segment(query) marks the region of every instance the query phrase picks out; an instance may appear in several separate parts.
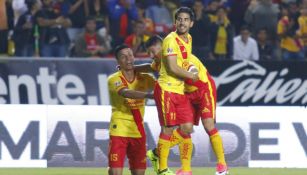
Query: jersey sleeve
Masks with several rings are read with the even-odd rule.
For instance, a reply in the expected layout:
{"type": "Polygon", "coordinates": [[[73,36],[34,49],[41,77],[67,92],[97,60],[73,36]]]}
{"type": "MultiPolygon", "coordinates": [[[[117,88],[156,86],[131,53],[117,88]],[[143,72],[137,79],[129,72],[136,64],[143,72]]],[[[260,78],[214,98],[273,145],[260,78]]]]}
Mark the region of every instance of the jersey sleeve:
{"type": "Polygon", "coordinates": [[[114,91],[118,93],[121,90],[125,88],[128,88],[128,86],[126,82],[122,80],[123,79],[119,76],[114,76],[108,79],[108,83],[109,91],[114,91]]]}
{"type": "Polygon", "coordinates": [[[163,56],[174,56],[178,54],[178,51],[177,46],[175,40],[171,37],[167,37],[169,38],[165,38],[163,41],[162,48],[162,52],[163,56]]]}

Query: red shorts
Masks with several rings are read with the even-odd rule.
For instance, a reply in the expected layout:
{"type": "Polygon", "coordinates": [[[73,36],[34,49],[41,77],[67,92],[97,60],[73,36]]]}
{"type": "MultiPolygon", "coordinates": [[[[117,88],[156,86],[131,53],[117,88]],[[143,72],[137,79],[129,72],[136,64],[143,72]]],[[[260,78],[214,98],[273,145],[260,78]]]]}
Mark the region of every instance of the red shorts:
{"type": "Polygon", "coordinates": [[[193,108],[191,104],[186,95],[174,93],[172,92],[162,90],[159,84],[157,83],[156,83],[154,91],[154,100],[155,100],[158,112],[160,124],[162,126],[174,126],[186,123],[192,123],[194,122],[193,115],[193,108]]]}
{"type": "Polygon", "coordinates": [[[216,89],[214,81],[210,75],[208,73],[208,79],[209,79],[208,83],[204,83],[202,88],[200,88],[197,90],[193,92],[189,93],[186,94],[193,106],[195,111],[194,122],[195,125],[198,125],[200,117],[201,118],[203,119],[210,118],[216,119],[216,89]]]}
{"type": "Polygon", "coordinates": [[[112,168],[123,168],[124,166],[125,156],[127,155],[129,162],[129,166],[131,170],[140,169],[146,169],[146,142],[141,138],[134,138],[124,137],[114,136],[110,136],[109,147],[109,156],[108,154],[109,162],[109,167],[112,168]]]}

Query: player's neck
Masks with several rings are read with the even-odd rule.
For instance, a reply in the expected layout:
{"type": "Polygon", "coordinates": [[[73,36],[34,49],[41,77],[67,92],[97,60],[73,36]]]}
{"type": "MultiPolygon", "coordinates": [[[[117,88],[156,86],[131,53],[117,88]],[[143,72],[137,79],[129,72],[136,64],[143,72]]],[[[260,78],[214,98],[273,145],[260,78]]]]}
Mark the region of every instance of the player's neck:
{"type": "Polygon", "coordinates": [[[135,73],[133,69],[129,70],[122,70],[122,73],[128,82],[132,82],[133,81],[135,77],[135,73]]]}
{"type": "Polygon", "coordinates": [[[177,31],[177,34],[181,39],[187,43],[188,41],[188,33],[178,33],[177,31]]]}

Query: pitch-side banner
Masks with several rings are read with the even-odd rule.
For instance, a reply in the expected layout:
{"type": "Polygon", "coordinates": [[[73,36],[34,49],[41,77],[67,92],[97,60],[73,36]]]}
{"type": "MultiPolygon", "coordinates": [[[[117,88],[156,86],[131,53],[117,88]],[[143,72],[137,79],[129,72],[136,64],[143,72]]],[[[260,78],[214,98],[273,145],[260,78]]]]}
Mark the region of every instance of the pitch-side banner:
{"type": "MultiPolygon", "coordinates": [[[[93,105],[109,105],[109,99],[107,85],[107,77],[116,71],[116,62],[114,59],[94,60],[76,60],[64,59],[60,60],[14,59],[0,61],[0,104],[40,104],[93,105]]],[[[244,61],[240,62],[226,61],[209,61],[204,63],[213,76],[218,90],[218,104],[224,106],[307,106],[307,62],[258,62],[244,61]]],[[[138,62],[148,62],[151,60],[142,60],[138,62]]]]}
{"type": "MultiPolygon", "coordinates": [[[[0,167],[98,167],[106,167],[108,160],[109,123],[111,112],[110,106],[44,105],[0,105],[0,167]]],[[[303,107],[217,107],[217,126],[223,139],[227,163],[231,166],[266,167],[292,167],[307,168],[307,109],[303,107]]],[[[194,147],[192,162],[192,166],[198,166],[202,167],[215,166],[215,157],[211,150],[209,139],[202,126],[197,126],[192,136],[194,147]]],[[[145,127],[147,135],[147,144],[149,150],[155,147],[160,131],[155,107],[146,107],[145,114],[145,127]]],[[[178,147],[174,147],[170,152],[169,163],[172,166],[180,166],[180,161],[178,155],[178,147]]]]}

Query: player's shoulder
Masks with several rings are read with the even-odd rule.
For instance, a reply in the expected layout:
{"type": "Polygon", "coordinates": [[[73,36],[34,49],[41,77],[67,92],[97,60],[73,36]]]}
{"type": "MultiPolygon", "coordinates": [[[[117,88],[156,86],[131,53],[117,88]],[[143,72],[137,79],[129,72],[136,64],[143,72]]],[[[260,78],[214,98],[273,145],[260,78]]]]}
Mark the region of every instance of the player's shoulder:
{"type": "Polygon", "coordinates": [[[108,82],[114,81],[115,80],[119,78],[120,78],[121,74],[120,71],[118,71],[108,76],[108,82]]]}
{"type": "Polygon", "coordinates": [[[168,42],[175,40],[176,36],[174,33],[175,32],[173,32],[169,33],[163,40],[163,43],[168,42]]]}

